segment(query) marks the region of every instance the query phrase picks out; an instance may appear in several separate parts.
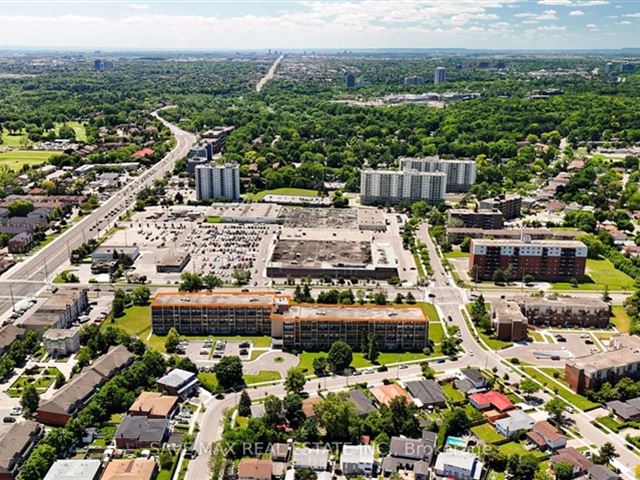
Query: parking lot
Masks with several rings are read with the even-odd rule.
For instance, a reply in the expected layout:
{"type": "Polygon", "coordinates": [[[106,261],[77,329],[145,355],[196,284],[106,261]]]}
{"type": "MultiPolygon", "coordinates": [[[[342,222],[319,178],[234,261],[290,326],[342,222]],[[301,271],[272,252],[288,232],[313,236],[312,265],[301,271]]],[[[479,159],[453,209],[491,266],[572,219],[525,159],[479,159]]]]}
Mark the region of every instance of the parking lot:
{"type": "Polygon", "coordinates": [[[498,351],[506,359],[517,358],[522,362],[534,364],[540,366],[564,367],[566,359],[588,355],[602,350],[602,345],[594,336],[589,333],[578,331],[574,333],[564,331],[560,332],[556,331],[552,331],[544,334],[547,337],[551,336],[554,343],[540,343],[516,344],[512,347],[498,351]]]}
{"type": "Polygon", "coordinates": [[[197,365],[206,367],[215,364],[224,356],[238,356],[243,360],[247,360],[251,358],[253,346],[251,342],[247,341],[221,340],[216,340],[207,339],[193,341],[183,340],[179,346],[177,353],[185,355],[197,365]]]}

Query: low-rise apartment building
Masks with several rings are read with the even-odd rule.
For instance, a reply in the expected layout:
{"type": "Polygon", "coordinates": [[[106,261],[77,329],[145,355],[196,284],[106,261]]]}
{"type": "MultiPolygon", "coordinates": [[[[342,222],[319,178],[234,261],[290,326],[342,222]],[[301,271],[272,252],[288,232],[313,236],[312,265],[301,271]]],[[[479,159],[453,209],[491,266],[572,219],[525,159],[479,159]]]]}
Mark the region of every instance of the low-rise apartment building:
{"type": "Polygon", "coordinates": [[[448,225],[461,224],[462,227],[469,228],[477,228],[485,230],[490,229],[502,229],[504,222],[504,215],[498,210],[482,210],[476,211],[464,209],[451,209],[447,211],[448,225]]]}
{"type": "Polygon", "coordinates": [[[505,341],[512,341],[516,342],[526,339],[528,335],[528,319],[521,311],[519,306],[516,302],[510,301],[498,300],[491,303],[491,321],[494,327],[498,339],[505,341]]]}
{"type": "Polygon", "coordinates": [[[521,213],[522,199],[519,195],[503,195],[498,197],[481,200],[479,206],[480,210],[497,210],[501,211],[505,219],[509,220],[520,216],[521,213]]]}
{"type": "Polygon", "coordinates": [[[25,421],[13,423],[0,429],[0,480],[13,480],[18,478],[19,469],[29,456],[37,443],[41,439],[44,434],[44,429],[38,423],[28,420],[25,421]]]}
{"type": "Polygon", "coordinates": [[[596,388],[603,383],[609,381],[613,382],[625,377],[640,378],[640,337],[622,333],[611,338],[608,351],[585,356],[568,359],[565,366],[565,379],[571,388],[575,391],[582,394],[588,390],[596,388]]]}
{"type": "Polygon", "coordinates": [[[471,241],[468,267],[474,278],[480,280],[488,280],[493,278],[494,273],[498,270],[511,271],[512,279],[520,279],[527,274],[532,275],[535,280],[550,281],[568,281],[572,279],[579,281],[585,279],[585,273],[587,254],[587,247],[580,241],[554,241],[550,240],[538,241],[525,238],[521,240],[506,240],[476,239],[471,241]]]}
{"type": "Polygon", "coordinates": [[[561,231],[544,228],[528,228],[522,229],[512,228],[490,229],[459,227],[447,227],[447,238],[450,243],[455,244],[461,243],[465,238],[476,239],[488,238],[493,239],[513,239],[517,240],[525,236],[534,240],[572,240],[585,233],[578,230],[566,230],[561,231]]]}
{"type": "Polygon", "coordinates": [[[60,289],[49,298],[41,305],[37,309],[32,315],[28,317],[20,324],[23,328],[37,331],[41,335],[50,328],[55,328],[60,329],[69,328],[74,321],[89,307],[88,290],[81,288],[73,289],[60,289]]]}
{"type": "Polygon", "coordinates": [[[44,347],[47,353],[53,357],[64,356],[77,352],[80,347],[80,329],[76,327],[77,328],[63,329],[50,329],[46,331],[42,338],[44,347]]]}
{"type": "Polygon", "coordinates": [[[607,328],[609,324],[612,313],[611,305],[597,298],[579,297],[559,297],[554,299],[542,297],[535,297],[528,296],[513,299],[519,306],[523,314],[531,325],[537,325],[571,327],[588,327],[607,328]]]}

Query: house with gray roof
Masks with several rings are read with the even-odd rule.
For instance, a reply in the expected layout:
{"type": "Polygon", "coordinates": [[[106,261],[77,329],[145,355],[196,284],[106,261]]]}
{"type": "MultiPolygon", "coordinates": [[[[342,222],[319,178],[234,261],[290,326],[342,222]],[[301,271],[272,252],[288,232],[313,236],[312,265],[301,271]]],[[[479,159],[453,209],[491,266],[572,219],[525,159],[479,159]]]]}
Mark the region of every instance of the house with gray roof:
{"type": "Polygon", "coordinates": [[[607,409],[613,414],[624,422],[628,421],[632,421],[636,420],[640,418],[640,405],[637,406],[633,404],[631,400],[626,402],[616,400],[605,403],[607,409]]]}
{"type": "Polygon", "coordinates": [[[362,391],[357,389],[349,390],[349,400],[353,403],[356,408],[357,412],[361,415],[365,415],[376,409],[371,401],[362,391]]]}
{"type": "Polygon", "coordinates": [[[292,457],[292,462],[294,469],[309,468],[317,472],[321,472],[326,471],[329,461],[329,450],[324,448],[316,448],[294,447],[292,457]]]}
{"type": "Polygon", "coordinates": [[[483,465],[473,453],[451,449],[439,454],[435,466],[435,472],[437,477],[455,478],[457,480],[479,480],[482,476],[483,465]]]}
{"type": "Polygon", "coordinates": [[[391,439],[388,456],[383,459],[381,468],[383,475],[387,476],[398,470],[413,470],[417,462],[427,462],[430,466],[436,449],[437,434],[424,430],[421,439],[416,439],[401,437],[392,437],[391,439]]]}
{"type": "Polygon", "coordinates": [[[133,416],[127,415],[122,421],[116,431],[114,438],[117,448],[124,449],[153,448],[160,448],[168,437],[169,431],[169,419],[157,419],[140,416],[133,416]]]}
{"type": "Polygon", "coordinates": [[[588,471],[587,476],[589,480],[620,480],[620,476],[609,469],[605,466],[596,464],[591,467],[588,471]]]}
{"type": "Polygon", "coordinates": [[[2,425],[0,428],[0,478],[7,480],[12,480],[17,478],[20,468],[44,434],[44,429],[38,423],[28,420],[25,421],[13,423],[8,426],[2,425]]]}
{"type": "Polygon", "coordinates": [[[189,397],[197,388],[199,384],[195,373],[181,369],[176,368],[157,380],[157,386],[163,391],[170,395],[176,395],[185,398],[189,397]]]}
{"type": "Polygon", "coordinates": [[[417,405],[421,407],[442,408],[446,407],[446,398],[438,383],[431,379],[423,379],[421,380],[406,382],[406,387],[413,397],[417,405]]]}

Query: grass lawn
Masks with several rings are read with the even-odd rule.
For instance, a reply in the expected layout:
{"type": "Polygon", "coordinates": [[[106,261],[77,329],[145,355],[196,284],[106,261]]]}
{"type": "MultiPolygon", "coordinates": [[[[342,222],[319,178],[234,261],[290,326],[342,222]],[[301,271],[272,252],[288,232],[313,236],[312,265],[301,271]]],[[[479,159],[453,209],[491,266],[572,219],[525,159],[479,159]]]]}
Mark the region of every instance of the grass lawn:
{"type": "Polygon", "coordinates": [[[506,439],[505,437],[494,429],[490,424],[486,423],[479,425],[471,428],[471,431],[482,441],[487,444],[491,444],[500,442],[506,439]]]}
{"type": "Polygon", "coordinates": [[[507,458],[512,455],[515,454],[521,455],[530,454],[537,458],[546,458],[546,454],[542,452],[535,450],[528,451],[522,444],[512,441],[513,442],[508,442],[498,447],[501,452],[506,455],[507,458]]]}
{"type": "Polygon", "coordinates": [[[440,318],[436,309],[435,305],[431,303],[421,302],[417,302],[416,305],[421,307],[424,313],[430,321],[431,320],[440,320],[440,318]]]}
{"type": "Polygon", "coordinates": [[[20,171],[23,165],[46,164],[50,158],[58,152],[42,151],[17,150],[15,151],[0,153],[0,165],[6,165],[14,171],[20,171]]]}
{"type": "Polygon", "coordinates": [[[552,287],[555,290],[581,290],[600,291],[604,290],[605,284],[612,291],[629,291],[633,290],[634,280],[620,270],[615,269],[614,265],[608,259],[587,259],[587,274],[591,279],[591,281],[580,283],[577,287],[573,287],[569,282],[555,282],[552,287]]]}
{"type": "Polygon", "coordinates": [[[465,258],[469,257],[469,253],[467,252],[462,252],[459,250],[452,250],[452,251],[444,253],[444,257],[448,259],[465,258]]]}
{"type": "Polygon", "coordinates": [[[208,223],[214,224],[221,223],[221,217],[219,216],[207,216],[206,221],[208,223]]]}
{"type": "Polygon", "coordinates": [[[596,421],[597,422],[615,432],[618,432],[619,430],[622,426],[622,424],[610,416],[603,416],[597,418],[596,421]]]}
{"type": "Polygon", "coordinates": [[[382,365],[419,360],[426,360],[428,357],[422,352],[381,352],[377,361],[382,365]]]}
{"type": "Polygon", "coordinates": [[[82,142],[87,142],[87,137],[85,125],[83,123],[75,121],[70,121],[65,123],[57,123],[55,127],[57,133],[61,126],[65,125],[71,127],[74,131],[76,135],[76,140],[82,142]]]}
{"type": "Polygon", "coordinates": [[[612,308],[613,318],[612,316],[612,321],[618,330],[622,332],[629,332],[631,325],[631,319],[628,315],[624,309],[623,305],[613,305],[612,308]]]}
{"type": "MultiPolygon", "coordinates": [[[[133,306],[125,309],[125,314],[121,317],[115,318],[113,322],[109,320],[103,322],[103,326],[114,326],[120,328],[129,334],[138,336],[141,340],[145,340],[151,328],[151,319],[150,306],[133,306]]],[[[164,341],[163,344],[163,351],[164,349],[164,341]]]]}
{"type": "Polygon", "coordinates": [[[569,390],[563,385],[562,381],[547,377],[533,368],[531,367],[523,367],[527,374],[553,390],[558,390],[558,395],[571,405],[586,411],[593,409],[599,406],[599,404],[593,402],[584,397],[569,390]]]}
{"type": "Polygon", "coordinates": [[[307,196],[318,196],[318,191],[314,190],[295,188],[278,188],[280,189],[268,190],[262,191],[255,194],[251,197],[254,202],[260,201],[264,196],[269,194],[280,195],[307,196]]]}
{"type": "Polygon", "coordinates": [[[542,334],[536,331],[529,331],[528,334],[531,338],[533,338],[535,342],[546,343],[545,338],[542,334]]]}
{"type": "Polygon", "coordinates": [[[442,323],[433,321],[429,323],[429,334],[428,332],[429,340],[436,344],[440,344],[443,340],[445,335],[444,330],[442,323]]]}
{"type": "Polygon", "coordinates": [[[27,146],[31,144],[31,142],[26,134],[26,133],[14,135],[10,135],[8,129],[2,129],[2,132],[0,144],[5,146],[16,147],[27,146]]]}
{"type": "Polygon", "coordinates": [[[279,372],[275,371],[262,370],[256,375],[244,375],[244,378],[247,385],[251,385],[251,384],[264,382],[281,380],[281,376],[279,372]]]}
{"type": "Polygon", "coordinates": [[[454,384],[451,382],[443,384],[442,388],[444,395],[452,402],[460,402],[465,400],[464,394],[455,388],[454,384]]]}
{"type": "Polygon", "coordinates": [[[63,280],[63,275],[77,272],[77,270],[69,269],[70,270],[65,270],[61,272],[54,278],[53,283],[57,284],[61,284],[65,283],[63,280]]]}

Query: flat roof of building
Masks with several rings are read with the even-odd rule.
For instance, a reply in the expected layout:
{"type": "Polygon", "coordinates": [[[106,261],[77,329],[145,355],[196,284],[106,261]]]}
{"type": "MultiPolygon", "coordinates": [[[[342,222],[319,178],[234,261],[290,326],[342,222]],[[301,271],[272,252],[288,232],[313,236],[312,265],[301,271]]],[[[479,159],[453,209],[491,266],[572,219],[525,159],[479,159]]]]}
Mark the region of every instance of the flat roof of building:
{"type": "Polygon", "coordinates": [[[568,359],[567,364],[579,369],[583,369],[589,371],[594,371],[610,369],[634,363],[640,362],[640,337],[625,334],[612,337],[610,341],[609,350],[590,355],[568,359]]]}
{"type": "Polygon", "coordinates": [[[501,216],[504,214],[498,210],[478,210],[478,211],[466,209],[451,209],[446,212],[451,215],[477,215],[486,216],[490,215],[495,216],[501,216]]]}
{"type": "Polygon", "coordinates": [[[585,244],[579,241],[571,240],[533,240],[526,242],[519,239],[472,239],[471,241],[474,245],[493,246],[512,246],[517,247],[528,246],[551,247],[574,248],[586,248],[585,244]]]}
{"type": "Polygon", "coordinates": [[[278,219],[283,224],[286,229],[316,228],[327,229],[351,229],[356,230],[358,227],[358,220],[359,210],[344,208],[326,208],[304,207],[282,207],[278,219]]]}
{"type": "Polygon", "coordinates": [[[276,316],[286,319],[306,320],[310,321],[321,320],[358,321],[384,321],[397,322],[402,320],[427,322],[428,320],[421,308],[416,306],[386,306],[354,305],[329,305],[307,304],[296,304],[290,306],[286,312],[276,316]]]}
{"type": "Polygon", "coordinates": [[[358,208],[357,211],[357,221],[359,225],[385,225],[385,220],[383,211],[379,209],[367,208],[358,208]]]}
{"type": "Polygon", "coordinates": [[[599,298],[587,297],[558,297],[553,299],[546,297],[520,296],[512,299],[519,304],[523,304],[529,306],[534,306],[560,308],[569,308],[573,307],[578,308],[596,308],[609,309],[610,305],[599,298]]]}
{"type": "Polygon", "coordinates": [[[151,306],[167,306],[178,307],[203,306],[253,306],[257,305],[264,306],[272,306],[277,295],[275,291],[235,292],[221,291],[209,292],[185,293],[163,292],[157,293],[152,302],[151,306]]]}
{"type": "Polygon", "coordinates": [[[227,204],[214,204],[207,212],[207,216],[217,216],[223,218],[239,218],[254,219],[258,218],[265,219],[271,219],[275,220],[281,212],[282,207],[279,205],[264,203],[231,203],[227,204]]]}
{"type": "Polygon", "coordinates": [[[492,308],[496,314],[496,318],[498,322],[503,321],[510,322],[514,320],[524,320],[525,318],[520,309],[519,305],[514,301],[509,301],[499,300],[492,303],[492,308]]]}
{"type": "Polygon", "coordinates": [[[94,479],[101,467],[101,461],[98,459],[79,459],[75,460],[58,460],[53,464],[44,478],[44,480],[79,480],[94,479]]]}
{"type": "Polygon", "coordinates": [[[46,331],[43,335],[43,339],[53,340],[57,340],[61,339],[70,338],[74,336],[79,333],[79,328],[76,327],[68,329],[50,329],[46,331]]]}

